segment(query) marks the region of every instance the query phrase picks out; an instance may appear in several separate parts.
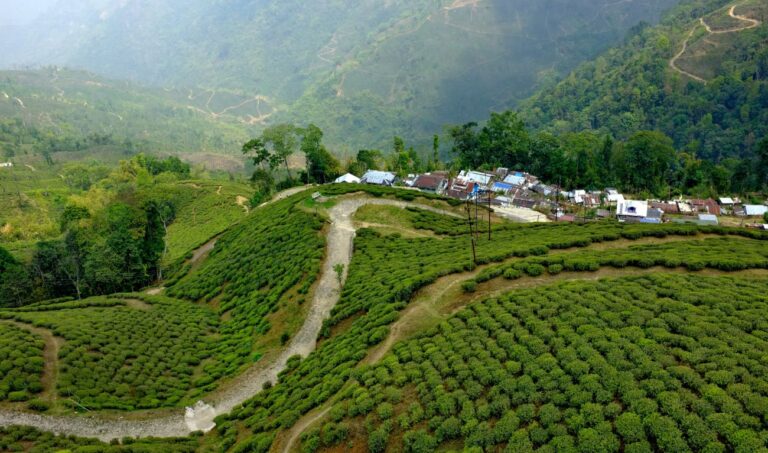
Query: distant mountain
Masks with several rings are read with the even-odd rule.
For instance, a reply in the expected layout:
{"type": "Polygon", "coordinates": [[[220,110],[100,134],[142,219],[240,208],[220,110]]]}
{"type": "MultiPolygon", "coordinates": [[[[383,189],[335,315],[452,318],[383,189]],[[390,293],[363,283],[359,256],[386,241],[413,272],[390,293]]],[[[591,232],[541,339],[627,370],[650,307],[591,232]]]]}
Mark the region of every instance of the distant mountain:
{"type": "MultiPolygon", "coordinates": [[[[47,68],[34,71],[0,71],[0,160],[5,155],[43,151],[78,151],[94,142],[116,144],[130,143],[130,147],[157,152],[221,152],[238,153],[242,144],[255,133],[252,126],[245,123],[243,118],[256,113],[247,105],[225,111],[219,106],[210,105],[206,93],[201,92],[144,88],[136,84],[111,80],[85,72],[47,68]]],[[[228,101],[234,104],[242,102],[239,97],[232,95],[228,101]]]]}
{"type": "Polygon", "coordinates": [[[539,92],[521,106],[523,116],[531,127],[557,132],[596,129],[622,140],[640,129],[661,130],[673,138],[678,148],[684,148],[702,158],[717,161],[730,157],[748,157],[753,151],[758,140],[768,135],[768,4],[763,0],[732,1],[728,0],[688,0],[670,11],[658,27],[638,27],[625,43],[582,65],[560,82],[539,92]]]}
{"type": "Polygon", "coordinates": [[[679,0],[400,0],[318,0],[309,3],[297,0],[63,0],[9,46],[0,49],[0,65],[55,64],[87,69],[110,77],[130,79],[166,87],[212,89],[212,103],[230,107],[226,94],[233,92],[259,104],[260,113],[250,120],[264,124],[278,121],[315,122],[329,133],[329,142],[350,149],[388,142],[394,133],[418,138],[432,133],[446,123],[457,123],[488,114],[488,110],[508,108],[532,93],[537,85],[560,76],[619,41],[639,21],[655,22],[663,11],[679,0]]]}

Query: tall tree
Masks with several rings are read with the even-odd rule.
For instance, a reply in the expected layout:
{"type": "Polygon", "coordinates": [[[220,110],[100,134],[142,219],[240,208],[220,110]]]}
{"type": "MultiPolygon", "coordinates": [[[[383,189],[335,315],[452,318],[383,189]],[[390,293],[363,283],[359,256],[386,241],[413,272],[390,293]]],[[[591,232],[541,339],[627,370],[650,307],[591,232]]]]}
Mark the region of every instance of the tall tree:
{"type": "Polygon", "coordinates": [[[287,173],[289,180],[293,180],[288,163],[288,159],[297,149],[299,142],[299,135],[300,131],[296,126],[289,124],[279,124],[267,128],[263,132],[261,136],[262,141],[265,147],[270,150],[275,159],[283,164],[287,173]]]}
{"type": "Polygon", "coordinates": [[[340,166],[338,160],[335,159],[322,143],[323,133],[321,129],[313,124],[311,124],[302,131],[301,151],[306,154],[307,162],[307,172],[308,182],[327,183],[338,175],[340,166]]]}

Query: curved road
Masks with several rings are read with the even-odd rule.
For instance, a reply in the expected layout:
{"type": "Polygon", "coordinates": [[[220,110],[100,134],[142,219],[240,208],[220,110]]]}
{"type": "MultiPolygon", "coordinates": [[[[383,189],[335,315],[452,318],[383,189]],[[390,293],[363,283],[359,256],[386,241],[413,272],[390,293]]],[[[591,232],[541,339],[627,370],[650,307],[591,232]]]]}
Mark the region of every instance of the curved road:
{"type": "Polygon", "coordinates": [[[127,437],[139,438],[146,437],[184,437],[195,431],[208,431],[215,426],[213,420],[216,416],[227,413],[260,392],[266,382],[276,382],[278,373],[284,369],[289,358],[296,355],[306,356],[314,351],[323,320],[327,318],[339,299],[341,287],[333,266],[343,263],[345,280],[352,254],[355,229],[352,218],[355,212],[364,205],[384,205],[402,207],[413,207],[456,217],[461,217],[452,212],[414,203],[383,199],[357,198],[342,200],[330,210],[331,227],[327,236],[326,257],[308,315],[302,326],[285,349],[268,365],[256,365],[235,378],[225,389],[211,396],[212,400],[206,403],[200,402],[194,407],[154,416],[150,415],[138,420],[116,416],[108,417],[103,415],[83,416],[53,416],[6,410],[0,411],[0,426],[24,425],[53,433],[95,438],[105,441],[127,437]]]}
{"type": "Polygon", "coordinates": [[[713,30],[705,21],[703,17],[699,18],[699,23],[693,27],[684,41],[681,49],[669,62],[669,66],[675,71],[688,77],[704,84],[709,83],[706,79],[691,73],[681,68],[677,65],[677,61],[686,53],[690,39],[692,38],[699,24],[703,26],[709,34],[725,34],[738,32],[755,28],[761,25],[761,21],[741,15],[735,14],[735,9],[738,5],[732,5],[727,14],[732,18],[749,24],[741,27],[721,30],[713,30]]]}

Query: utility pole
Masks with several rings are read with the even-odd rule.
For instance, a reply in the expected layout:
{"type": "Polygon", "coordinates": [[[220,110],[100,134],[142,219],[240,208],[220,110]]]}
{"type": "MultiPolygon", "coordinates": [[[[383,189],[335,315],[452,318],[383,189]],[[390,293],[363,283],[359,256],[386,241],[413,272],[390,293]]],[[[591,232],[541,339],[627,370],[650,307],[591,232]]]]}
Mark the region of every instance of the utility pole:
{"type": "Polygon", "coordinates": [[[471,212],[471,208],[470,201],[471,200],[467,199],[465,207],[467,213],[468,219],[468,223],[470,231],[470,237],[472,252],[472,256],[473,260],[471,264],[471,270],[477,261],[475,243],[475,233],[473,230],[471,212]]]}
{"type": "Polygon", "coordinates": [[[479,239],[479,231],[478,210],[478,206],[479,190],[474,194],[475,208],[475,236],[476,240],[479,239]]]}
{"type": "Polygon", "coordinates": [[[557,223],[559,220],[559,198],[561,183],[561,177],[559,177],[558,180],[558,185],[556,190],[555,205],[555,222],[557,223]]]}
{"type": "Polygon", "coordinates": [[[491,191],[488,191],[488,238],[490,242],[491,240],[492,233],[491,216],[492,211],[491,204],[491,191]]]}

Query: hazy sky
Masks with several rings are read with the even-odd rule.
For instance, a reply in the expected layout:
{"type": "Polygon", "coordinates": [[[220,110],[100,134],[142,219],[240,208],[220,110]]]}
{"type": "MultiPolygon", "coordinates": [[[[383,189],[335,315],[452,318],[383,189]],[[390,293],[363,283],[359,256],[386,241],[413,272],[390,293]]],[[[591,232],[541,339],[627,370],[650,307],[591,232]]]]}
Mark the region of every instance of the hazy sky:
{"type": "Polygon", "coordinates": [[[41,13],[53,5],[58,0],[0,0],[0,11],[3,11],[0,15],[0,25],[24,25],[30,22],[41,13]]]}

